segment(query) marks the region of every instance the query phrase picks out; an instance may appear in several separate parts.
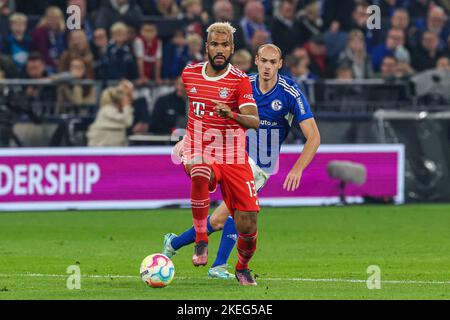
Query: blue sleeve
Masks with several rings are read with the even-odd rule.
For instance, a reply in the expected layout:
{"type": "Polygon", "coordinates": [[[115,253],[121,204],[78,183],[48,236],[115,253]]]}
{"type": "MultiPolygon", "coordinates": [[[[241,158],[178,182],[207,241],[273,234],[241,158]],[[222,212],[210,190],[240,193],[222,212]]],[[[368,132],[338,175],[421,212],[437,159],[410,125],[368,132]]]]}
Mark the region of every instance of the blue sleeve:
{"type": "Polygon", "coordinates": [[[303,122],[302,121],[313,117],[313,115],[309,104],[303,93],[302,93],[298,87],[295,83],[291,84],[291,85],[294,89],[295,94],[296,92],[297,98],[293,95],[289,94],[290,99],[289,108],[290,106],[290,111],[294,116],[297,123],[303,122]]]}

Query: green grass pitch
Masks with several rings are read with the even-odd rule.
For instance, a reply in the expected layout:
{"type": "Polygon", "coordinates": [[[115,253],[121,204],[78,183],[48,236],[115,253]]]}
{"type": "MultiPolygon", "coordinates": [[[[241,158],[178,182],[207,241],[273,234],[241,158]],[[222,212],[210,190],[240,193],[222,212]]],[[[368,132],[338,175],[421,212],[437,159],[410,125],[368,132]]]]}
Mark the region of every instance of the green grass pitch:
{"type": "MultiPolygon", "coordinates": [[[[450,299],[450,205],[406,205],[399,206],[304,207],[298,208],[263,208],[260,214],[258,248],[251,265],[258,277],[258,287],[240,287],[236,281],[207,279],[207,268],[195,268],[191,265],[192,245],[186,248],[173,258],[176,270],[175,278],[171,285],[162,289],[155,289],[145,286],[138,276],[140,263],[145,256],[162,250],[163,235],[168,232],[179,233],[191,225],[191,210],[172,209],[141,211],[6,213],[0,213],[0,299],[249,299],[450,299]],[[67,267],[78,263],[82,274],[80,290],[67,290],[67,267]],[[366,281],[370,275],[366,272],[369,265],[378,265],[381,271],[381,289],[368,290],[366,281]]],[[[210,236],[210,266],[216,254],[220,232],[210,236]]],[[[234,250],[229,262],[234,266],[237,257],[234,250]]]]}

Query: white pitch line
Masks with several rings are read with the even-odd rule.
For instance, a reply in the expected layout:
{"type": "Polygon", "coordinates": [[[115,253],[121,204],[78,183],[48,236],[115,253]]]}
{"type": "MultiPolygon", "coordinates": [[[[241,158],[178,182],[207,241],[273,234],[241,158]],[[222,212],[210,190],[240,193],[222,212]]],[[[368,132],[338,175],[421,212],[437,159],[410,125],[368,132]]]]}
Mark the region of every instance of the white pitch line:
{"type": "MultiPolygon", "coordinates": [[[[325,279],[315,278],[266,278],[258,277],[259,280],[268,281],[286,281],[309,282],[328,282],[357,283],[366,283],[368,280],[352,279],[326,278],[325,279]]],[[[436,281],[414,280],[381,280],[381,283],[400,284],[411,284],[450,285],[450,281],[436,281]]],[[[67,278],[70,274],[65,275],[59,274],[49,274],[27,273],[22,274],[0,274],[0,277],[10,277],[14,276],[23,277],[44,277],[67,278]]],[[[139,279],[139,276],[125,275],[81,275],[82,278],[104,278],[135,279],[139,279]]],[[[190,278],[184,277],[177,277],[176,279],[185,280],[190,278]]]]}

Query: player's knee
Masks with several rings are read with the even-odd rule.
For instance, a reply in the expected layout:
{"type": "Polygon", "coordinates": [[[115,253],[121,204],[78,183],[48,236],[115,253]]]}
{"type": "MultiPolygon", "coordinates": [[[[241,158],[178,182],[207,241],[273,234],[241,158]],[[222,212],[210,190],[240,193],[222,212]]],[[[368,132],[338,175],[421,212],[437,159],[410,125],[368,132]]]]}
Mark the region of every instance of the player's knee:
{"type": "Polygon", "coordinates": [[[239,234],[251,234],[256,233],[257,229],[256,225],[243,225],[245,226],[241,226],[237,229],[239,234]]]}
{"type": "Polygon", "coordinates": [[[224,220],[223,216],[219,215],[212,215],[210,219],[210,223],[214,230],[222,230],[226,221],[226,216],[224,220]]]}
{"type": "Polygon", "coordinates": [[[238,215],[238,219],[236,219],[236,228],[239,233],[244,234],[251,234],[256,232],[257,230],[257,216],[256,214],[248,213],[243,213],[245,214],[240,214],[238,215]]]}

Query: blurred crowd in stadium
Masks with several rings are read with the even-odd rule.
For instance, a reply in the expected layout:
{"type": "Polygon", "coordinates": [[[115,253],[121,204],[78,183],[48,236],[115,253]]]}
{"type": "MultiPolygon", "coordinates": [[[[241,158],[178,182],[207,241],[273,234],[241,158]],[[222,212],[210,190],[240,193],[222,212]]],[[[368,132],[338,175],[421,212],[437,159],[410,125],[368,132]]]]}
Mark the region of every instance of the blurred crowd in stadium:
{"type": "MultiPolygon", "coordinates": [[[[108,113],[116,111],[115,124],[119,123],[131,133],[169,133],[186,113],[186,102],[179,76],[186,64],[205,60],[204,47],[207,26],[216,21],[230,21],[237,30],[235,36],[235,53],[231,63],[248,73],[255,72],[253,61],[256,50],[261,44],[272,42],[280,47],[284,56],[284,67],[282,72],[290,76],[299,84],[306,80],[335,79],[407,79],[421,72],[432,69],[450,71],[450,0],[230,0],[42,0],[38,1],[20,0],[0,0],[0,79],[89,79],[102,81],[101,94],[95,86],[69,84],[49,87],[28,85],[24,91],[27,96],[38,100],[57,101],[56,112],[65,113],[70,105],[103,105],[114,106],[108,113]],[[175,85],[176,90],[154,101],[154,107],[148,108],[145,99],[133,99],[133,84],[137,87],[175,85]],[[78,5],[81,9],[82,30],[69,31],[66,26],[66,8],[71,5],[78,5]],[[367,6],[377,4],[381,10],[381,28],[372,30],[367,27],[367,6]],[[112,80],[121,81],[113,88],[104,88],[112,80]]],[[[99,145],[96,132],[106,126],[101,124],[111,117],[100,112],[88,134],[93,145],[99,145]]],[[[115,144],[127,143],[121,138],[115,144]]]]}

